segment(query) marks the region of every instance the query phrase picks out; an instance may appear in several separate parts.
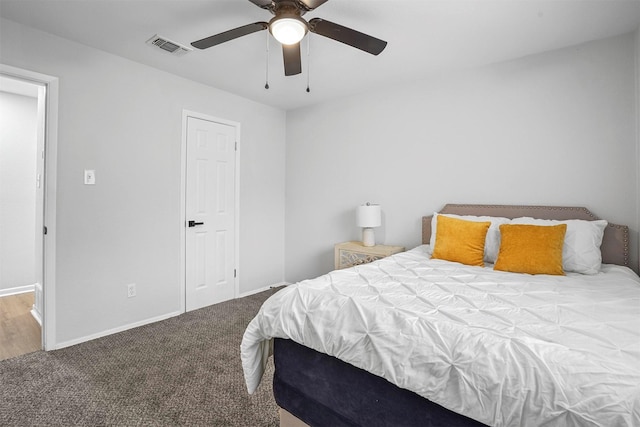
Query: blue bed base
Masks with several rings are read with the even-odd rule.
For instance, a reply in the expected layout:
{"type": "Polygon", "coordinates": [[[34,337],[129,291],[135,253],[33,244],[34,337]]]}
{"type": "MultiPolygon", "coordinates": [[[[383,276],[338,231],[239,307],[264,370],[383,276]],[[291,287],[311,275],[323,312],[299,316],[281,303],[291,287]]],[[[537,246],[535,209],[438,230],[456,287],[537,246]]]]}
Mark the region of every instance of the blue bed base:
{"type": "Polygon", "coordinates": [[[275,369],[273,386],[275,399],[278,405],[312,427],[376,426],[465,427],[479,427],[485,425],[446,409],[410,391],[400,388],[386,380],[330,356],[285,339],[274,339],[274,355],[275,369]]]}

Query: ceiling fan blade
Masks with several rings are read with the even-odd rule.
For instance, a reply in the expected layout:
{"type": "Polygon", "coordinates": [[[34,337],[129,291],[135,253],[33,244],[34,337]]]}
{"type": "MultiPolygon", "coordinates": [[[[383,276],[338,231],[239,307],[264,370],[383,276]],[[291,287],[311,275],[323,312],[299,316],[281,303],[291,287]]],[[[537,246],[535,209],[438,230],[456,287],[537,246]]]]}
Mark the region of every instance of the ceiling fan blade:
{"type": "Polygon", "coordinates": [[[272,6],[272,1],[270,0],[248,0],[250,1],[254,4],[261,8],[270,10],[272,6]]]}
{"type": "Polygon", "coordinates": [[[305,8],[309,11],[315,9],[323,4],[329,0],[299,0],[299,2],[303,4],[305,8]]]}
{"type": "Polygon", "coordinates": [[[265,22],[255,22],[247,25],[226,31],[191,43],[191,45],[199,49],[204,49],[229,41],[255,32],[267,29],[269,25],[265,22]]]}
{"type": "Polygon", "coordinates": [[[285,72],[285,76],[289,76],[299,74],[302,72],[301,59],[300,45],[301,44],[297,43],[292,45],[282,45],[283,49],[284,66],[285,72]]]}
{"type": "Polygon", "coordinates": [[[387,42],[357,31],[320,18],[314,18],[309,21],[309,31],[332,39],[372,54],[377,55],[385,49],[387,42]]]}

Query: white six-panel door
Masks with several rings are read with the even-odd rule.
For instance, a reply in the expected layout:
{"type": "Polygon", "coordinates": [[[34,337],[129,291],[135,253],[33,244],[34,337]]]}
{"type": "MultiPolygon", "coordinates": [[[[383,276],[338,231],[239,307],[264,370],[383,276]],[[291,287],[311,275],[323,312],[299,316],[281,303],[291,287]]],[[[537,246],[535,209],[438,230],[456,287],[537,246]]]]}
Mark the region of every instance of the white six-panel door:
{"type": "Polygon", "coordinates": [[[186,224],[185,249],[186,289],[185,295],[186,312],[230,299],[235,298],[235,184],[236,128],[233,126],[188,116],[187,121],[186,156],[186,204],[185,208],[186,224]]]}

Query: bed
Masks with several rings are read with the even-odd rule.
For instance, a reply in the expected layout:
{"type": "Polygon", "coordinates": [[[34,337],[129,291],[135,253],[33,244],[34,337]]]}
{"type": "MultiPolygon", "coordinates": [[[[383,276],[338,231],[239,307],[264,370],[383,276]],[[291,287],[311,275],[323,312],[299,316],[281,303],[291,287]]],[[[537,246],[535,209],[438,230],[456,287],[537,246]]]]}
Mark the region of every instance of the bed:
{"type": "MultiPolygon", "coordinates": [[[[522,206],[447,205],[436,215],[422,218],[422,246],[369,264],[337,271],[287,287],[269,298],[246,329],[240,350],[249,393],[257,388],[269,356],[274,354],[274,396],[281,409],[281,425],[344,426],[366,425],[465,426],[493,425],[498,426],[640,426],[640,278],[628,268],[629,240],[627,227],[604,222],[584,208],[522,206]],[[559,249],[562,274],[513,272],[508,255],[519,232],[555,232],[555,255],[559,249]],[[446,242],[454,241],[456,234],[449,234],[445,225],[465,226],[465,237],[485,226],[480,265],[470,265],[440,257],[446,242]]],[[[526,246],[532,255],[539,249],[526,246]]]]}

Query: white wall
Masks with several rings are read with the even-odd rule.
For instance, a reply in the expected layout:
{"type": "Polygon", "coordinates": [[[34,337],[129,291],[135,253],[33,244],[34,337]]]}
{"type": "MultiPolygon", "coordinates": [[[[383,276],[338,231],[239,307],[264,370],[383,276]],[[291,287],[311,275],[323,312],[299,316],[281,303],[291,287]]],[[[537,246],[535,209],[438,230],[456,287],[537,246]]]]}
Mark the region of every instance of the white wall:
{"type": "MultiPolygon", "coordinates": [[[[640,195],[640,28],[637,28],[635,35],[635,46],[636,86],[636,112],[635,116],[636,122],[636,146],[637,162],[636,169],[637,181],[636,194],[640,195]]],[[[637,238],[640,243],[640,196],[636,197],[637,209],[637,215],[636,222],[637,238]]],[[[640,249],[638,252],[638,265],[640,265],[640,249]]]]}
{"type": "Polygon", "coordinates": [[[36,281],[35,266],[35,230],[36,194],[35,190],[36,174],[37,98],[0,91],[0,296],[11,289],[34,285],[36,281]]]}
{"type": "Polygon", "coordinates": [[[637,265],[638,201],[634,82],[634,38],[632,34],[439,77],[292,111],[287,114],[286,280],[296,281],[327,272],[333,268],[333,245],[339,241],[360,240],[360,231],[355,225],[355,206],[368,201],[383,205],[383,226],[377,230],[377,242],[413,247],[420,243],[420,218],[450,203],[571,205],[585,206],[604,219],[632,226],[633,261],[637,265]]]}
{"type": "Polygon", "coordinates": [[[3,19],[0,26],[0,63],[59,77],[59,127],[58,135],[56,309],[57,343],[65,344],[177,312],[180,307],[180,229],[180,158],[182,111],[186,109],[241,123],[240,174],[240,256],[239,263],[240,293],[246,293],[282,281],[284,272],[284,237],[285,112],[97,50],[28,28],[3,19]],[[83,186],[83,169],[96,169],[96,186],[83,186]],[[126,290],[127,283],[137,283],[137,296],[128,300],[126,290]]]}

